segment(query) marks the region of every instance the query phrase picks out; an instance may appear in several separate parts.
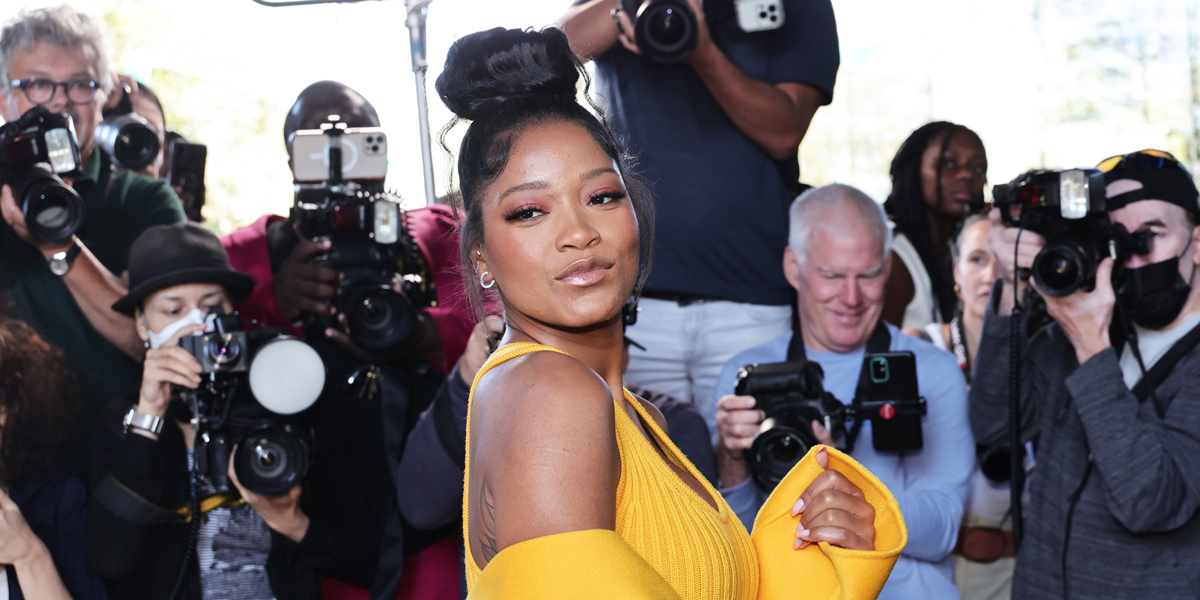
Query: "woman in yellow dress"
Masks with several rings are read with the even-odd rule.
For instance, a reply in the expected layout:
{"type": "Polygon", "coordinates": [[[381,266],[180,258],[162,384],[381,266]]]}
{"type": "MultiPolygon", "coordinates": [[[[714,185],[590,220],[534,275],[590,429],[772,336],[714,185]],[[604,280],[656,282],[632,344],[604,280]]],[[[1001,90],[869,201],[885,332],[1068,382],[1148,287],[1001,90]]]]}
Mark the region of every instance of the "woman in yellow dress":
{"type": "Polygon", "coordinates": [[[435,88],[459,119],[472,121],[459,148],[457,172],[461,191],[463,264],[471,266],[469,290],[477,307],[485,293],[503,304],[507,328],[502,344],[475,378],[468,417],[463,517],[468,583],[472,598],[681,598],[710,599],[875,597],[907,538],[895,502],[883,486],[849,458],[833,450],[815,449],[784,481],[760,513],[753,540],[722,498],[667,438],[659,411],[623,389],[621,308],[646,278],[653,233],[651,198],[630,174],[627,159],[609,127],[576,101],[578,78],[586,76],[561,31],[492,30],[466,36],[454,44],[435,88]]]}

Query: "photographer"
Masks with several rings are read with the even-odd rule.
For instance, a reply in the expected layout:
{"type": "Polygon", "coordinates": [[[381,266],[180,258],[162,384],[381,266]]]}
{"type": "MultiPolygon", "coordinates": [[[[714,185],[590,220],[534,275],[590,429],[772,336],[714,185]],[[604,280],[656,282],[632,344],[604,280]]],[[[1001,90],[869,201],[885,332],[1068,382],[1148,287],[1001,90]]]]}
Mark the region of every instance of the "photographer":
{"type": "Polygon", "coordinates": [[[116,303],[113,309],[134,316],[137,334],[148,345],[142,383],[135,405],[121,403],[105,414],[95,428],[89,462],[94,501],[87,527],[87,550],[93,569],[112,581],[116,598],[191,598],[236,596],[243,598],[321,598],[318,571],[333,573],[355,572],[373,553],[360,542],[356,518],[367,509],[349,490],[333,510],[316,509],[312,489],[338,490],[350,488],[336,468],[315,464],[304,480],[277,497],[250,492],[238,479],[232,450],[229,464],[207,465],[208,475],[191,484],[192,465],[213,455],[201,451],[188,404],[174,397],[178,390],[194,390],[200,387],[202,368],[194,355],[180,346],[180,339],[206,330],[205,317],[215,306],[231,313],[234,301],[244,298],[254,284],[251,278],[232,269],[216,236],[196,224],[188,223],[150,228],[131,248],[130,292],[116,303]],[[214,473],[226,472],[237,493],[225,495],[215,493],[214,473]]]}
{"type": "MultiPolygon", "coordinates": [[[[333,387],[314,406],[319,436],[337,445],[337,456],[324,455],[323,461],[341,465],[354,487],[370,504],[361,517],[373,521],[376,539],[361,541],[375,553],[371,560],[364,560],[359,576],[339,579],[358,588],[371,589],[375,598],[406,597],[439,598],[458,595],[458,578],[442,581],[439,573],[458,573],[458,554],[441,552],[446,547],[456,547],[458,531],[447,527],[418,532],[401,519],[391,476],[403,453],[406,437],[463,351],[475,320],[466,305],[458,264],[458,240],[453,212],[443,205],[405,211],[400,218],[415,248],[400,273],[419,272],[433,300],[424,308],[413,298],[416,325],[413,334],[392,347],[370,352],[357,345],[348,334],[349,319],[338,313],[350,275],[317,259],[346,241],[330,236],[302,239],[297,213],[286,218],[270,214],[222,239],[234,267],[255,277],[256,284],[250,295],[236,306],[243,316],[305,335],[326,361],[331,380],[352,383],[333,387]]],[[[284,122],[284,136],[290,155],[296,131],[318,129],[324,124],[341,123],[354,128],[380,126],[375,108],[359,93],[339,82],[319,81],[302,90],[284,122]]],[[[349,598],[364,597],[366,591],[327,579],[325,588],[349,598]]],[[[300,189],[307,202],[326,207],[326,189],[300,189]]],[[[377,190],[379,180],[357,182],[377,190]]],[[[298,160],[312,157],[292,157],[293,168],[298,160]]]]}
{"type": "MultiPolygon", "coordinates": [[[[1016,278],[1018,286],[1038,291],[1054,321],[1020,344],[1020,437],[1035,444],[1037,465],[1029,485],[1026,518],[1013,581],[1013,598],[1193,598],[1200,587],[1200,408],[1200,352],[1195,349],[1200,322],[1200,290],[1196,276],[1200,258],[1200,208],[1197,190],[1189,173],[1168,153],[1148,149],[1103,161],[1107,217],[1141,242],[1117,261],[1105,257],[1095,270],[1093,286],[1064,294],[1033,281],[1031,285],[1016,278]]],[[[992,211],[991,243],[1004,281],[998,281],[986,316],[970,403],[971,426],[981,444],[1007,445],[1014,268],[1031,269],[1043,247],[1062,241],[1004,226],[1000,209],[992,211]]],[[[1098,209],[1089,201],[1089,213],[1098,209]]]]}
{"type": "Polygon", "coordinates": [[[787,331],[793,294],[776,266],[786,244],[785,210],[798,188],[798,148],[818,107],[831,102],[839,58],[833,10],[829,0],[784,0],[776,2],[680,0],[667,7],[663,0],[585,0],[574,2],[561,23],[577,56],[595,61],[599,96],[606,100],[609,124],[638,162],[638,170],[655,185],[655,264],[640,302],[643,313],[629,333],[649,349],[633,349],[627,380],[696,404],[708,420],[713,413],[713,387],[723,364],[737,352],[767,341],[787,331]],[[638,38],[638,32],[654,29],[681,32],[683,50],[664,58],[655,39],[638,38]],[[770,4],[770,16],[760,19],[758,7],[770,4]]]}
{"type": "Polygon", "coordinates": [[[139,234],[152,225],[183,221],[179,200],[164,182],[112,169],[110,158],[96,148],[94,133],[112,84],[104,42],[97,21],[66,6],[23,12],[0,31],[0,108],[6,121],[15,122],[38,104],[53,113],[68,113],[74,122],[83,173],[69,182],[82,198],[86,214],[76,233],[60,244],[35,239],[9,184],[0,190],[0,257],[0,293],[9,292],[18,315],[50,342],[64,351],[71,369],[80,377],[86,415],[92,415],[108,399],[130,393],[137,388],[138,364],[144,350],[129,317],[113,311],[110,306],[126,292],[120,276],[126,269],[129,247],[139,234]]]}
{"type": "MultiPolygon", "coordinates": [[[[913,451],[879,451],[874,422],[859,415],[861,430],[849,454],[886,484],[895,496],[909,531],[908,542],[879,598],[957,598],[951,556],[962,514],[975,449],[967,425],[965,382],[952,356],[923,341],[900,333],[898,329],[882,321],[883,289],[891,268],[890,231],[881,207],[856,188],[835,184],[807,191],[794,202],[791,210],[789,245],[783,254],[784,273],[798,295],[797,308],[803,343],[793,350],[793,332],[737,355],[724,367],[717,386],[718,474],[723,494],[748,529],[770,489],[752,475],[749,453],[766,417],[754,397],[732,395],[739,369],[748,365],[793,360],[797,350],[824,370],[823,388],[846,406],[860,395],[854,384],[860,381],[866,351],[875,344],[891,351],[910,351],[915,356],[917,391],[927,404],[927,414],[921,417],[917,439],[924,439],[921,449],[913,451]]],[[[809,424],[817,441],[835,446],[833,434],[815,420],[809,424]]]]}

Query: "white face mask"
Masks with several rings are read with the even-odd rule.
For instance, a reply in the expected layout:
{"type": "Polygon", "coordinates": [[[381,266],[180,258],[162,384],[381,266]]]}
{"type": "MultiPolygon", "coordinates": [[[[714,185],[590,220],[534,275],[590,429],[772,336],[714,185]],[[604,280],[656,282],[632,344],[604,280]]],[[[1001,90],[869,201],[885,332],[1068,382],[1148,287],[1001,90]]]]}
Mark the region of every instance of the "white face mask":
{"type": "Polygon", "coordinates": [[[144,314],[142,316],[147,329],[149,333],[149,340],[150,348],[155,349],[162,347],[170,338],[183,328],[192,325],[196,325],[205,324],[207,320],[207,312],[199,308],[195,308],[180,319],[170,323],[157,333],[151,330],[144,314]]]}

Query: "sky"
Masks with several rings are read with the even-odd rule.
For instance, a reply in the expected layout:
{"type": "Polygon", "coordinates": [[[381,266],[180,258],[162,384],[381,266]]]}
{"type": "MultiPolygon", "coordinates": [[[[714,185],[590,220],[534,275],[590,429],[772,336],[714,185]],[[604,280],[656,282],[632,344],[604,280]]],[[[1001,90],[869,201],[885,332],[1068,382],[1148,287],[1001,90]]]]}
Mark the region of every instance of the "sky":
{"type": "MultiPolygon", "coordinates": [[[[1183,153],[1194,122],[1187,105],[1190,81],[1185,58],[1188,28],[1183,6],[1200,0],[1146,0],[1135,5],[1114,0],[1007,0],[1003,2],[963,2],[959,0],[834,0],[842,62],[832,104],[819,110],[800,151],[802,180],[816,185],[836,181],[856,185],[881,202],[890,188],[886,165],[907,134],[929,120],[947,119],[967,125],[980,134],[990,155],[989,183],[1003,183],[1028,168],[1092,165],[1107,156],[1151,146],[1183,153]],[[1113,26],[1122,35],[1130,29],[1157,54],[1129,68],[1124,46],[1096,51],[1087,44],[1111,39],[1113,26]]],[[[168,108],[168,126],[209,147],[207,216],[213,228],[225,232],[269,212],[286,214],[293,194],[282,136],[283,119],[297,93],[314,80],[334,79],[352,86],[373,102],[389,135],[389,187],[399,191],[411,207],[424,204],[415,86],[402,0],[384,0],[314,6],[266,7],[249,0],[75,0],[75,7],[106,18],[119,69],[154,85],[168,108]]],[[[451,43],[463,35],[491,27],[543,27],[560,17],[570,0],[433,0],[428,11],[428,84],[437,193],[447,190],[446,155],[437,143],[438,131],[452,118],[432,89],[451,43]]],[[[0,18],[27,4],[22,0],[0,0],[0,18]]],[[[463,125],[447,138],[456,149],[463,125]]]]}

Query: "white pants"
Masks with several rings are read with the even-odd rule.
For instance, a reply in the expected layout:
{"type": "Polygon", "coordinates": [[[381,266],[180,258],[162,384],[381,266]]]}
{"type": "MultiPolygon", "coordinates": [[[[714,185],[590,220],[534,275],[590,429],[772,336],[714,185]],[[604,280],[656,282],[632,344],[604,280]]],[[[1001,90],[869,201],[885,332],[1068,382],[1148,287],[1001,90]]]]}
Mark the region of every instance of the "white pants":
{"type": "Polygon", "coordinates": [[[671,395],[685,401],[691,400],[711,427],[715,420],[715,385],[722,368],[734,355],[742,351],[765,343],[789,331],[791,326],[792,307],[750,304],[727,301],[701,301],[682,306],[675,302],[642,297],[636,324],[628,329],[627,334],[633,340],[646,347],[645,351],[630,347],[631,359],[625,378],[649,390],[671,395]]]}

